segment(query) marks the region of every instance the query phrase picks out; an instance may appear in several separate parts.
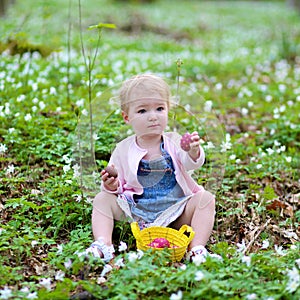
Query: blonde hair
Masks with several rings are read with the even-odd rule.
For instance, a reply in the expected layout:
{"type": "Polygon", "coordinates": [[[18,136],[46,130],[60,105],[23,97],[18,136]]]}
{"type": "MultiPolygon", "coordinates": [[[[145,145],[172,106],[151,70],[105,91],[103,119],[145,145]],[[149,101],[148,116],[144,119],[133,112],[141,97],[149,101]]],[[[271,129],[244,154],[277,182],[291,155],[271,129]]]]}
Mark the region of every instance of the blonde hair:
{"type": "Polygon", "coordinates": [[[165,102],[166,100],[168,108],[170,107],[170,98],[171,94],[169,85],[165,82],[162,78],[152,74],[143,74],[137,75],[132,77],[123,83],[119,93],[121,108],[124,112],[128,112],[130,101],[136,100],[138,99],[132,99],[132,93],[137,90],[141,91],[145,91],[147,93],[158,93],[165,102]]]}

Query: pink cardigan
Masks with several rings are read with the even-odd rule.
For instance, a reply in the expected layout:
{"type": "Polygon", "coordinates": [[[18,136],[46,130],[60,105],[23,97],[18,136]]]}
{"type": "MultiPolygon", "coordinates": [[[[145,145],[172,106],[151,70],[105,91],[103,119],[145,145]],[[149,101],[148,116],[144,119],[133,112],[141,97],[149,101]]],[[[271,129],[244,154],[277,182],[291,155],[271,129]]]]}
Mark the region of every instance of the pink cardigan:
{"type": "MultiPolygon", "coordinates": [[[[114,191],[110,191],[106,190],[103,184],[101,186],[102,190],[112,193],[119,194],[125,194],[127,198],[132,199],[134,194],[143,194],[143,188],[137,178],[137,171],[140,160],[144,157],[147,152],[148,151],[139,147],[136,142],[136,136],[133,135],[128,137],[116,145],[116,147],[111,156],[109,163],[109,165],[114,164],[118,172],[119,186],[118,190],[114,191]]],[[[201,146],[200,149],[200,156],[196,162],[192,159],[190,157],[187,152],[183,151],[180,146],[180,142],[181,136],[175,132],[163,133],[164,148],[170,155],[173,161],[176,179],[186,196],[190,195],[203,190],[203,187],[197,184],[188,172],[196,169],[202,166],[205,159],[205,155],[201,146]]]]}

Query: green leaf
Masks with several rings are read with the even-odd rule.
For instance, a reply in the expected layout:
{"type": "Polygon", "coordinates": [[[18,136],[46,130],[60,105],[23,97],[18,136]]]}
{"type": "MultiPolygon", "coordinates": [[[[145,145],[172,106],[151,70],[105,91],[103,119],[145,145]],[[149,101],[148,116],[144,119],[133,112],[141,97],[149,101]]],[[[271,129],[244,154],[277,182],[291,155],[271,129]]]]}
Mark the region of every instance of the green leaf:
{"type": "Polygon", "coordinates": [[[89,29],[90,30],[95,29],[99,29],[106,28],[113,29],[117,28],[115,24],[109,23],[98,23],[97,25],[93,25],[89,26],[88,30],[89,29]]]}

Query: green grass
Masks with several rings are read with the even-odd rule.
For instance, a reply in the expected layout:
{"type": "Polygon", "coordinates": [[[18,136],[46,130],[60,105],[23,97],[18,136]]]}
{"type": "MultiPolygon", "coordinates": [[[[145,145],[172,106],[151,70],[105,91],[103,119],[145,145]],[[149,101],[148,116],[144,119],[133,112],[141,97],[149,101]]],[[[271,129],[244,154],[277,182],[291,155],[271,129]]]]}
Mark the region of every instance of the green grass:
{"type": "Polygon", "coordinates": [[[76,171],[76,164],[81,162],[74,148],[79,139],[86,154],[90,148],[89,121],[84,109],[88,110],[88,75],[81,50],[78,1],[46,1],[18,1],[1,20],[2,35],[0,41],[0,179],[0,299],[13,299],[69,299],[74,295],[86,291],[99,299],[299,299],[299,253],[300,131],[299,120],[300,96],[299,79],[300,73],[299,16],[282,1],[157,1],[151,4],[126,4],[122,2],[91,0],[82,2],[82,32],[86,56],[94,57],[98,30],[88,30],[89,26],[101,23],[116,23],[117,29],[103,29],[101,42],[92,73],[92,86],[91,93],[95,139],[94,144],[96,162],[87,164],[81,182],[76,171]],[[113,270],[103,276],[103,264],[93,260],[88,262],[77,255],[92,242],[91,222],[92,198],[98,189],[91,177],[92,171],[98,171],[106,166],[114,144],[129,134],[119,112],[115,93],[123,80],[136,73],[153,72],[162,76],[169,82],[175,96],[177,71],[175,62],[179,57],[184,63],[181,68],[180,104],[171,111],[169,127],[183,133],[197,129],[202,136],[207,158],[206,164],[194,174],[195,179],[217,195],[217,210],[215,226],[208,248],[223,259],[209,258],[203,264],[184,262],[183,266],[170,263],[166,252],[156,256],[146,252],[142,257],[136,257],[135,242],[128,224],[117,223],[114,238],[116,250],[121,241],[127,242],[128,250],[118,251],[113,270]],[[8,41],[14,41],[23,53],[25,48],[33,53],[11,55],[6,47],[13,45],[8,41]],[[68,38],[68,24],[72,25],[71,38],[68,38]],[[33,50],[39,50],[45,57],[33,50]]]}

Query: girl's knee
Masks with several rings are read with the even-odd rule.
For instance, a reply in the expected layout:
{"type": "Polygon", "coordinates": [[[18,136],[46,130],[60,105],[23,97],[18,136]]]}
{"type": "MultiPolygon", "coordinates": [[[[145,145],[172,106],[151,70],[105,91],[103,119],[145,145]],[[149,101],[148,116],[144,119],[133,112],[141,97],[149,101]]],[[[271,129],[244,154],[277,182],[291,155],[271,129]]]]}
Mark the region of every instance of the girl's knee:
{"type": "Polygon", "coordinates": [[[93,204],[93,214],[96,215],[102,214],[107,216],[112,217],[117,220],[119,220],[124,219],[123,215],[124,215],[123,211],[122,211],[117,202],[117,195],[103,191],[99,192],[94,199],[93,204]]]}
{"type": "Polygon", "coordinates": [[[205,190],[205,191],[195,194],[196,198],[197,206],[201,209],[205,208],[211,210],[215,210],[215,196],[211,193],[210,192],[205,190]]]}
{"type": "Polygon", "coordinates": [[[100,191],[95,197],[93,201],[93,206],[97,206],[99,204],[105,204],[106,202],[108,205],[110,200],[115,200],[117,196],[115,194],[111,194],[104,191],[100,191]]]}

